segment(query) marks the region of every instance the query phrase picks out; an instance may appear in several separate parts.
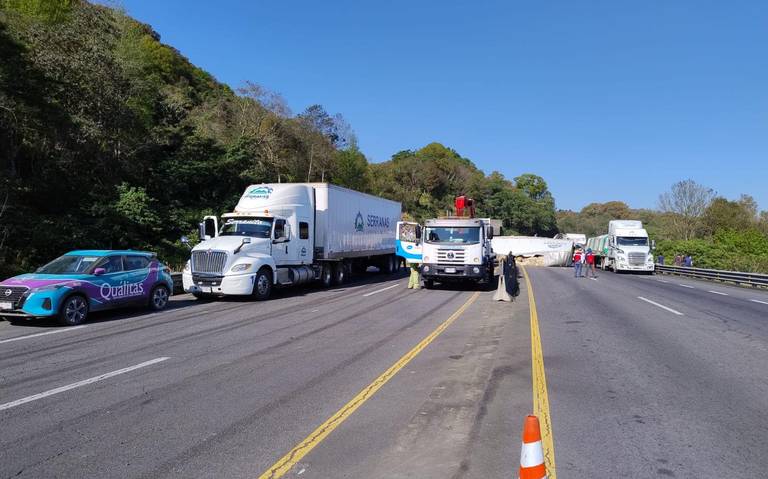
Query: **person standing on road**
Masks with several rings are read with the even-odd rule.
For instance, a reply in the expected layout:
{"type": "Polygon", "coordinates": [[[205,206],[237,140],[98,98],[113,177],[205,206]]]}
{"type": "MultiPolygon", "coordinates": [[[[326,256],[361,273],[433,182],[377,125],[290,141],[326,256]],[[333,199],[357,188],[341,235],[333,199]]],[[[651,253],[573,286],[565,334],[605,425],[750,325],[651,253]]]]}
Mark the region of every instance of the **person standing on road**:
{"type": "Polygon", "coordinates": [[[420,278],[419,263],[409,263],[410,269],[410,273],[409,280],[407,288],[410,289],[420,289],[420,278]]]}
{"type": "Polygon", "coordinates": [[[585,277],[589,277],[591,271],[592,278],[596,278],[595,265],[595,256],[590,247],[586,251],[585,259],[586,265],[586,272],[585,277]]]}
{"type": "Polygon", "coordinates": [[[579,277],[582,275],[583,259],[583,252],[579,246],[574,252],[573,256],[572,261],[574,268],[574,277],[579,277]]]}

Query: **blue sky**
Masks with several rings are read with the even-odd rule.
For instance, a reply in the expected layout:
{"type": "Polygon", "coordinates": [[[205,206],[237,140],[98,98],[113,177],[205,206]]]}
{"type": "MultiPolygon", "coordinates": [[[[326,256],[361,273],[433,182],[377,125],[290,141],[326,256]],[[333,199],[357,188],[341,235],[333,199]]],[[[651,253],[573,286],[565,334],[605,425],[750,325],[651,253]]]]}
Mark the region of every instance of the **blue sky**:
{"type": "Polygon", "coordinates": [[[593,201],[624,200],[633,207],[655,207],[658,196],[678,180],[691,178],[732,199],[745,192],[754,196],[764,210],[768,207],[768,4],[764,0],[530,1],[278,1],[124,0],[120,2],[131,15],[153,26],[163,41],[175,47],[196,64],[235,88],[249,79],[283,95],[295,113],[316,102],[332,113],[341,112],[356,130],[361,148],[372,161],[385,161],[395,152],[439,141],[468,157],[487,173],[497,169],[510,179],[526,171],[544,176],[561,209],[578,209],[593,201]]]}

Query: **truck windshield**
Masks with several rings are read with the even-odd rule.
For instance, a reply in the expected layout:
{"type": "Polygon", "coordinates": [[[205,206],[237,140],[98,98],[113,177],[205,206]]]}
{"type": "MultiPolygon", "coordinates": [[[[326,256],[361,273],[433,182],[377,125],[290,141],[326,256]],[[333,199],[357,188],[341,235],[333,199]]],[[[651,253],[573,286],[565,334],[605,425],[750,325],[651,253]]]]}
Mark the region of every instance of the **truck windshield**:
{"type": "Polygon", "coordinates": [[[476,243],[480,241],[480,227],[426,227],[426,241],[430,243],[470,244],[471,243],[476,243]]]}
{"type": "Polygon", "coordinates": [[[39,268],[35,273],[46,274],[84,274],[102,257],[96,256],[64,255],[39,268]]]}
{"type": "Polygon", "coordinates": [[[617,244],[620,246],[648,246],[648,237],[617,237],[617,244]]]}
{"type": "Polygon", "coordinates": [[[228,219],[222,227],[220,233],[221,236],[243,236],[259,238],[270,238],[272,223],[272,219],[268,218],[238,218],[236,219],[228,219]]]}

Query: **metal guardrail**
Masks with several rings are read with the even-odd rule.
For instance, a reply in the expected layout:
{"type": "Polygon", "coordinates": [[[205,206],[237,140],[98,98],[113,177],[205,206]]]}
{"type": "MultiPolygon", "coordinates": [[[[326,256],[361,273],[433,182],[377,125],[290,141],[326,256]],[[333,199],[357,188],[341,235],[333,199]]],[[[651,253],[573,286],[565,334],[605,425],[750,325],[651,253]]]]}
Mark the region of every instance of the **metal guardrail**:
{"type": "Polygon", "coordinates": [[[750,273],[728,271],[690,267],[668,266],[655,264],[656,272],[681,276],[731,283],[756,287],[768,287],[768,274],[750,273]]]}

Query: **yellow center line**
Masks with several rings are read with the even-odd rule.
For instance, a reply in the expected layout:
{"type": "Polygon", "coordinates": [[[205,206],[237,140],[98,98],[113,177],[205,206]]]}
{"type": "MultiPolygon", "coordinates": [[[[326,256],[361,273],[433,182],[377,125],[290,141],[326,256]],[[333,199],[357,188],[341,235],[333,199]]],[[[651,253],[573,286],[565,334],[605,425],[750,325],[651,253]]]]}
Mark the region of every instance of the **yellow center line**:
{"type": "Polygon", "coordinates": [[[533,403],[534,415],[538,416],[541,426],[542,444],[548,479],[556,479],[555,453],[554,452],[553,435],[547,389],[542,347],[535,299],[532,285],[525,267],[521,266],[526,283],[530,314],[531,343],[532,357],[533,403]]]}
{"type": "Polygon", "coordinates": [[[398,372],[413,359],[457,319],[461,316],[466,309],[478,298],[480,292],[475,292],[462,306],[432,332],[371,383],[362,390],[351,400],[329,418],[261,475],[258,479],[276,479],[284,476],[299,461],[318,445],[334,430],[371,397],[398,372]]]}

